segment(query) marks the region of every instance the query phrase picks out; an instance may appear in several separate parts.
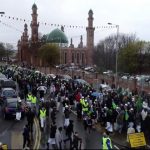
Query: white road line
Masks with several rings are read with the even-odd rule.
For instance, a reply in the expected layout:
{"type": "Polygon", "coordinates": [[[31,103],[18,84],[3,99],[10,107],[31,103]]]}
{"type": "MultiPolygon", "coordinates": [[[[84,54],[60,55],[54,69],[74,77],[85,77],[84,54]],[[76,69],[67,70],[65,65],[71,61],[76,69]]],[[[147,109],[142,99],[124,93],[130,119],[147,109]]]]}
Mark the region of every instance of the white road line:
{"type": "Polygon", "coordinates": [[[38,133],[38,138],[37,149],[41,148],[40,147],[41,139],[41,134],[40,127],[38,121],[37,119],[37,121],[38,133]]]}
{"type": "Polygon", "coordinates": [[[33,149],[36,149],[37,145],[37,140],[38,136],[37,129],[38,131],[37,127],[36,118],[34,119],[35,129],[35,140],[34,144],[33,149]]]}
{"type": "Polygon", "coordinates": [[[115,144],[114,146],[116,149],[120,150],[115,144]]]}

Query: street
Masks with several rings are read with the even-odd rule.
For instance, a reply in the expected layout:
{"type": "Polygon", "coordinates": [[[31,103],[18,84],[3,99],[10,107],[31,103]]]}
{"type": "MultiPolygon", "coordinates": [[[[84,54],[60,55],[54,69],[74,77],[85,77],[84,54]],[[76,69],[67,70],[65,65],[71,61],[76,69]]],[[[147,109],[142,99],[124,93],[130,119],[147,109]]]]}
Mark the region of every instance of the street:
{"type": "MultiPolygon", "coordinates": [[[[74,132],[78,131],[79,135],[82,139],[83,140],[81,148],[84,149],[100,149],[101,147],[101,140],[102,136],[98,131],[94,130],[92,130],[92,132],[90,134],[86,132],[85,131],[83,127],[83,125],[82,121],[78,121],[75,114],[71,113],[70,118],[70,119],[74,121],[74,132]]],[[[56,117],[56,121],[57,127],[58,127],[62,126],[63,128],[64,120],[64,116],[62,112],[62,106],[61,106],[58,113],[57,113],[56,117]]],[[[43,134],[42,132],[41,144],[40,149],[46,148],[46,144],[49,136],[49,133],[47,129],[43,134]]],[[[64,129],[63,131],[64,139],[66,138],[64,129]]],[[[69,148],[69,144],[68,143],[66,148],[69,148]]],[[[52,148],[50,145],[50,149],[52,148]]]]}
{"type": "Polygon", "coordinates": [[[19,121],[14,121],[16,120],[12,118],[11,120],[4,120],[1,115],[0,113],[0,126],[1,124],[0,131],[0,140],[3,144],[4,143],[8,145],[8,148],[13,149],[21,148],[22,146],[23,139],[22,138],[22,134],[21,134],[23,130],[23,127],[26,121],[25,119],[18,122],[19,121]]]}

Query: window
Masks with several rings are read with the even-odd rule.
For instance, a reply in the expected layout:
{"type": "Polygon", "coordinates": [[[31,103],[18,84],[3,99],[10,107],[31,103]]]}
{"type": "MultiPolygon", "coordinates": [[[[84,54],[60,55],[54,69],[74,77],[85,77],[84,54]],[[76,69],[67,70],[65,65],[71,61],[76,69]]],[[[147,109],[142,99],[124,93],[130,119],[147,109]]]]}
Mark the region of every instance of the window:
{"type": "Polygon", "coordinates": [[[65,65],[67,62],[67,53],[65,51],[65,65]]]}
{"type": "Polygon", "coordinates": [[[72,53],[72,63],[74,63],[74,53],[72,53]]]}
{"type": "Polygon", "coordinates": [[[82,53],[82,59],[81,57],[82,61],[82,66],[84,63],[84,53],[82,53]]]}
{"type": "Polygon", "coordinates": [[[77,53],[77,64],[79,64],[79,53],[77,53]]]}

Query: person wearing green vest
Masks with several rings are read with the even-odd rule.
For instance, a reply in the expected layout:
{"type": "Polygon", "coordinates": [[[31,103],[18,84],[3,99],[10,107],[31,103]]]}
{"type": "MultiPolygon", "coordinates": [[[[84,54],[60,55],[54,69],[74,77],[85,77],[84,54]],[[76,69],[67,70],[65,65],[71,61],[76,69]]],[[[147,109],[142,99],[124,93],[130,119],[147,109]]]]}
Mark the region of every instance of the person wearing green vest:
{"type": "Polygon", "coordinates": [[[32,100],[32,93],[30,91],[27,96],[27,101],[31,102],[32,100]]]}
{"type": "Polygon", "coordinates": [[[33,112],[34,110],[35,116],[37,113],[37,108],[36,103],[37,105],[37,100],[36,96],[32,95],[31,101],[31,105],[33,112]]]}
{"type": "Polygon", "coordinates": [[[112,148],[112,144],[111,140],[108,135],[104,132],[103,134],[102,141],[102,149],[105,150],[111,150],[112,148]]]}
{"type": "Polygon", "coordinates": [[[82,108],[83,114],[87,114],[89,109],[89,105],[87,101],[88,100],[84,100],[84,102],[82,106],[82,108]]]}
{"type": "Polygon", "coordinates": [[[41,131],[44,131],[44,126],[46,118],[46,110],[43,106],[41,110],[40,108],[40,112],[39,116],[40,114],[40,119],[41,131]]]}
{"type": "Polygon", "coordinates": [[[81,105],[83,105],[84,101],[84,97],[82,95],[82,98],[80,100],[81,105]]]}
{"type": "Polygon", "coordinates": [[[36,96],[33,95],[31,99],[31,102],[34,106],[35,104],[36,106],[37,100],[36,96]]]}

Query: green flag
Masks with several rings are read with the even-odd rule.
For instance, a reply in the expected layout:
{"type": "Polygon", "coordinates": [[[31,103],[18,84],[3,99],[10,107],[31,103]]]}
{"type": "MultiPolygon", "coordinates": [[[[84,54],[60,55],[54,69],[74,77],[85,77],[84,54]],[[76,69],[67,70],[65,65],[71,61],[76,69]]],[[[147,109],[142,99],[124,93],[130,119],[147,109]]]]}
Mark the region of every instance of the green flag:
{"type": "Polygon", "coordinates": [[[135,105],[138,112],[142,109],[142,97],[141,99],[140,95],[136,101],[136,104],[135,105]]]}

